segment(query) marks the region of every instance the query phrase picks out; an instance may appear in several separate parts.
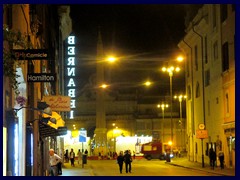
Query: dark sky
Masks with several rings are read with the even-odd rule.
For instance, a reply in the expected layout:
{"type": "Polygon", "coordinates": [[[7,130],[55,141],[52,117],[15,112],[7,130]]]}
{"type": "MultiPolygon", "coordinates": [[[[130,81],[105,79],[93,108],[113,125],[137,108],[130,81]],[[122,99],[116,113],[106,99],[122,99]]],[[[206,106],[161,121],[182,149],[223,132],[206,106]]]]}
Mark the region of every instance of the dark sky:
{"type": "Polygon", "coordinates": [[[71,5],[71,15],[73,23],[73,33],[79,36],[79,41],[81,48],[93,50],[96,49],[96,43],[97,33],[100,25],[101,32],[103,37],[104,48],[108,49],[113,47],[123,53],[129,52],[130,53],[158,53],[162,51],[167,51],[171,48],[176,48],[176,43],[184,36],[184,21],[185,11],[184,6],[180,4],[176,5],[171,4],[169,5],[153,5],[149,4],[145,5],[140,4],[134,5],[98,5],[94,4],[90,5],[80,5],[71,5]]]}
{"type": "MultiPolygon", "coordinates": [[[[134,86],[147,78],[161,84],[152,89],[158,89],[158,95],[160,90],[159,86],[169,91],[169,77],[158,70],[157,65],[161,66],[161,59],[166,59],[173,55],[173,53],[178,53],[177,44],[184,37],[185,21],[184,23],[185,11],[185,6],[180,4],[155,4],[157,5],[149,4],[144,5],[142,4],[130,5],[132,4],[122,5],[110,5],[112,4],[100,5],[95,4],[89,5],[80,4],[78,5],[71,5],[71,15],[73,26],[73,34],[76,35],[77,41],[77,45],[79,72],[79,86],[83,86],[88,81],[89,75],[95,72],[96,68],[94,65],[96,58],[97,37],[99,29],[101,31],[104,49],[106,55],[113,51],[117,56],[122,58],[120,63],[112,69],[111,78],[113,83],[127,87],[130,86],[134,86]]],[[[173,78],[173,84],[175,84],[176,88],[183,87],[183,81],[175,80],[173,78]]]]}

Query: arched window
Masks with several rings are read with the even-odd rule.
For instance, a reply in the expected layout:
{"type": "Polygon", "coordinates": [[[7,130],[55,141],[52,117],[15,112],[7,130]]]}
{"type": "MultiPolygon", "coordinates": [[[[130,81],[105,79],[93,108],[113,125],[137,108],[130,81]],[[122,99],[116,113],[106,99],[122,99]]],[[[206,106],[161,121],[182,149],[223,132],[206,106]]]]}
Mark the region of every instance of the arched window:
{"type": "Polygon", "coordinates": [[[200,97],[200,86],[198,81],[196,84],[196,98],[200,97]]]}

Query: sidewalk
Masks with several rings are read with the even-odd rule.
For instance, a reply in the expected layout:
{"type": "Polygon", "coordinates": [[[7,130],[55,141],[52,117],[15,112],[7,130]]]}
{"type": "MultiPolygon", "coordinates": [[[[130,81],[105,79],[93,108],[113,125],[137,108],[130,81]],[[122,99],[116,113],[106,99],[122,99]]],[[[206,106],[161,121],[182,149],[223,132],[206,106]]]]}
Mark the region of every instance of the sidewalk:
{"type": "Polygon", "coordinates": [[[227,168],[221,169],[219,166],[214,168],[214,170],[212,169],[211,168],[205,161],[204,166],[203,168],[201,162],[193,162],[188,160],[188,158],[184,157],[180,157],[182,158],[175,158],[171,159],[171,162],[166,162],[166,164],[177,166],[179,166],[191,169],[195,169],[207,172],[212,173],[218,174],[224,176],[234,176],[236,175],[235,170],[235,168],[227,168]]]}

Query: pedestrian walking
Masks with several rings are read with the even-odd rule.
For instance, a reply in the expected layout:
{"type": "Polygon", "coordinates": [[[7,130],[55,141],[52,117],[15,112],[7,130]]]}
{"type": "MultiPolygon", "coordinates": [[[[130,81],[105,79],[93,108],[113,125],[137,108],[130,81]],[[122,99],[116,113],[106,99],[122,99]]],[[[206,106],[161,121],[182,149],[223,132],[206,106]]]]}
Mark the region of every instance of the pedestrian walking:
{"type": "Polygon", "coordinates": [[[49,161],[50,167],[49,172],[49,176],[58,176],[58,166],[59,166],[58,164],[62,162],[62,158],[54,152],[54,149],[50,149],[49,152],[49,161]]]}
{"type": "Polygon", "coordinates": [[[135,160],[136,155],[134,150],[133,153],[133,157],[135,160]]]}
{"type": "Polygon", "coordinates": [[[80,164],[82,157],[82,153],[80,149],[79,149],[77,154],[78,156],[78,164],[80,164]]]}
{"type": "Polygon", "coordinates": [[[68,149],[67,149],[64,155],[65,161],[67,164],[69,162],[68,149]]]}
{"type": "Polygon", "coordinates": [[[131,153],[130,155],[129,150],[126,150],[126,152],[124,156],[125,167],[126,169],[126,173],[129,173],[127,172],[131,173],[132,167],[131,166],[132,160],[131,153]]]}
{"type": "Polygon", "coordinates": [[[117,158],[117,162],[119,166],[119,170],[121,174],[122,172],[122,171],[124,160],[123,152],[121,150],[117,158]]]}
{"type": "Polygon", "coordinates": [[[218,155],[219,161],[220,161],[220,165],[221,169],[224,169],[224,155],[223,151],[220,151],[218,155]]]}
{"type": "Polygon", "coordinates": [[[210,148],[209,154],[210,160],[210,164],[213,170],[214,170],[214,168],[216,160],[216,152],[212,149],[214,148],[210,148]]]}
{"type": "Polygon", "coordinates": [[[73,150],[74,149],[71,149],[70,154],[70,158],[71,166],[76,166],[74,164],[75,158],[75,154],[73,150]]]}

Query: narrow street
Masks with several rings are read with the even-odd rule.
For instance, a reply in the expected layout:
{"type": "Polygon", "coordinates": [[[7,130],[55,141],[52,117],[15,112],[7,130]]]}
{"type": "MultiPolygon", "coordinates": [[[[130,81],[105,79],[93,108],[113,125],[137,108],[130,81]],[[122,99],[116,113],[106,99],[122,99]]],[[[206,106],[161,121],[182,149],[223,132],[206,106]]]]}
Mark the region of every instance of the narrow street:
{"type": "Polygon", "coordinates": [[[119,171],[118,165],[115,160],[88,160],[83,169],[81,165],[76,164],[76,167],[71,167],[70,164],[66,163],[64,169],[63,167],[63,172],[62,176],[227,176],[231,176],[231,173],[234,177],[234,169],[231,170],[227,169],[222,170],[217,166],[214,171],[208,166],[201,168],[201,164],[199,163],[188,162],[185,158],[177,158],[170,163],[168,163],[164,160],[151,160],[149,161],[145,159],[137,159],[133,161],[132,166],[132,173],[125,173],[125,166],[123,166],[123,172],[121,175],[119,171]],[[180,163],[180,165],[176,164],[180,163]]]}

